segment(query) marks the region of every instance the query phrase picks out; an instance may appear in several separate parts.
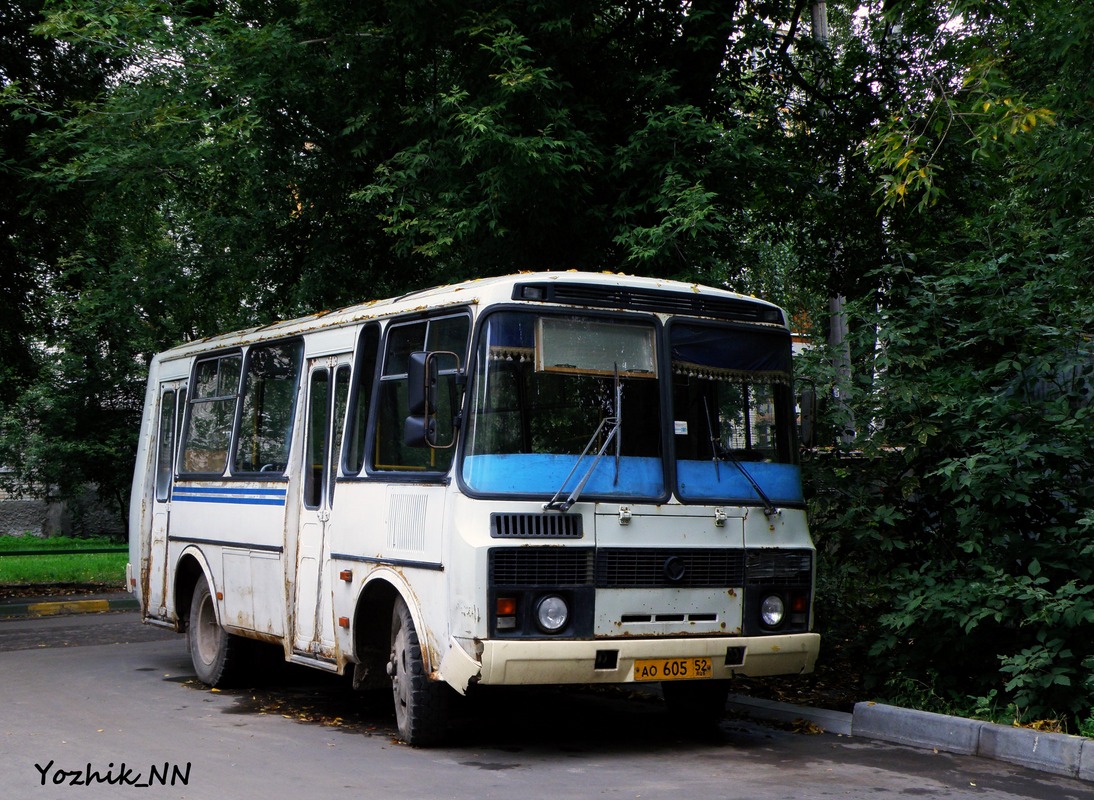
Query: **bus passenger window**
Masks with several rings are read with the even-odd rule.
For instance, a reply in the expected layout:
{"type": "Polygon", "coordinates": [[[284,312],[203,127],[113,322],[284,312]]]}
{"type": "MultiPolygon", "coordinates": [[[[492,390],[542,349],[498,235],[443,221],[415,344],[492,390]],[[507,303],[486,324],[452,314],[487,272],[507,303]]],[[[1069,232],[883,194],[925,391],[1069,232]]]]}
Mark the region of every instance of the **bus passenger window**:
{"type": "Polygon", "coordinates": [[[241,419],[233,466],[233,473],[259,473],[282,476],[287,465],[301,361],[302,342],[297,340],[252,348],[248,356],[243,392],[241,419]]]}
{"type": "Polygon", "coordinates": [[[239,352],[201,361],[196,364],[184,439],[181,472],[191,474],[224,474],[239,388],[242,358],[239,352]]]}
{"type": "Polygon", "coordinates": [[[156,501],[163,502],[169,499],[171,481],[173,476],[176,435],[176,393],[173,389],[162,393],[158,440],[156,486],[156,501]]]}
{"type": "Polygon", "coordinates": [[[363,329],[358,350],[358,359],[350,401],[349,418],[347,427],[343,467],[345,474],[356,475],[363,469],[365,460],[365,442],[379,348],[379,325],[369,324],[363,329]]]}
{"type": "Polygon", "coordinates": [[[329,374],[325,368],[312,372],[309,393],[308,424],[306,435],[304,471],[304,503],[307,508],[319,508],[322,497],[322,489],[327,450],[327,438],[329,426],[329,374]]]}

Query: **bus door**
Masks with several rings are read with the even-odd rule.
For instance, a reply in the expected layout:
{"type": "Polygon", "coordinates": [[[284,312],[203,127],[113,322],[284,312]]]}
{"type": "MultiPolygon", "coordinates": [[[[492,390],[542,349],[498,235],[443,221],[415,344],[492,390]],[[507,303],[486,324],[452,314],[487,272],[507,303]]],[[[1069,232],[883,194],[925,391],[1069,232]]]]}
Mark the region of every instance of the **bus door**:
{"type": "Polygon", "coordinates": [[[339,453],[349,391],[350,355],[346,354],[335,357],[314,359],[308,362],[308,381],[302,469],[300,515],[296,553],[296,573],[293,622],[293,648],[297,653],[320,658],[333,658],[334,639],[331,594],[328,572],[331,510],[334,499],[339,453]]]}
{"type": "Polygon", "coordinates": [[[151,528],[147,558],[146,584],[143,588],[146,615],[165,620],[167,613],[166,605],[167,587],[167,542],[179,431],[186,400],[186,384],[183,380],[160,383],[159,396],[160,400],[156,444],[156,469],[151,528]]]}

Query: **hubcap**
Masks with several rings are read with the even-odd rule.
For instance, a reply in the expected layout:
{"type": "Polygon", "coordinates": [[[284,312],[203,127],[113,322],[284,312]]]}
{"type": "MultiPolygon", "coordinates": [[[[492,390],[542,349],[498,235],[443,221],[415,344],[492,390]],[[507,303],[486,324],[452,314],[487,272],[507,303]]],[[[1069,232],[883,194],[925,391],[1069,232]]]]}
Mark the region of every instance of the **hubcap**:
{"type": "Polygon", "coordinates": [[[406,708],[408,703],[409,687],[408,681],[403,680],[407,672],[406,665],[406,629],[400,626],[396,633],[393,641],[391,661],[388,666],[388,672],[391,677],[397,717],[401,727],[406,719],[406,708]]]}
{"type": "Polygon", "coordinates": [[[203,599],[199,609],[198,618],[195,622],[196,628],[196,645],[199,656],[204,664],[211,664],[215,660],[219,638],[219,631],[212,605],[212,598],[208,596],[203,599]]]}

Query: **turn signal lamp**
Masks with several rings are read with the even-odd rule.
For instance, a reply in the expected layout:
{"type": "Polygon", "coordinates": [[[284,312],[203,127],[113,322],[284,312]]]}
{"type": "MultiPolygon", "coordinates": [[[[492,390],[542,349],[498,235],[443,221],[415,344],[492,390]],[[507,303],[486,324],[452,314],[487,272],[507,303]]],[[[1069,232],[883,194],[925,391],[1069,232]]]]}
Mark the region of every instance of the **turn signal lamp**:
{"type": "Polygon", "coordinates": [[[507,630],[516,630],[516,625],[517,602],[515,597],[497,597],[495,611],[496,617],[496,627],[498,631],[507,630]]]}
{"type": "Polygon", "coordinates": [[[791,597],[789,620],[792,625],[803,625],[807,624],[808,596],[803,594],[797,594],[791,597]]]}

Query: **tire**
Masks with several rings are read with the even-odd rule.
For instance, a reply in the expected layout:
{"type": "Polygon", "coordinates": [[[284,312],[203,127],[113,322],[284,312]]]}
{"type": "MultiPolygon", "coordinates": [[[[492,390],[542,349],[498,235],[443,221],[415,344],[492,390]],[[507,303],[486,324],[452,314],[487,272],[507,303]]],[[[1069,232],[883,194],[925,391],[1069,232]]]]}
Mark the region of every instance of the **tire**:
{"type": "Polygon", "coordinates": [[[714,730],[724,716],[729,687],[729,682],[721,680],[695,680],[691,681],[666,681],[661,684],[663,697],[670,716],[675,724],[683,730],[699,733],[706,733],[714,730]]]}
{"type": "Polygon", "coordinates": [[[246,673],[247,640],[228,633],[217,622],[215,604],[206,578],[202,575],[195,586],[191,604],[187,632],[187,637],[192,663],[198,678],[211,687],[222,688],[236,685],[246,673]]]}
{"type": "Polygon", "coordinates": [[[396,720],[399,737],[410,746],[426,747],[438,744],[443,740],[447,728],[448,686],[442,682],[430,680],[425,671],[421,646],[409,609],[401,596],[395,602],[392,614],[391,635],[391,655],[387,670],[391,680],[396,720]]]}

